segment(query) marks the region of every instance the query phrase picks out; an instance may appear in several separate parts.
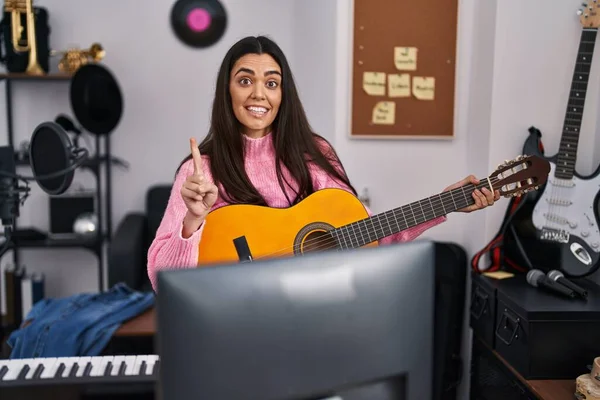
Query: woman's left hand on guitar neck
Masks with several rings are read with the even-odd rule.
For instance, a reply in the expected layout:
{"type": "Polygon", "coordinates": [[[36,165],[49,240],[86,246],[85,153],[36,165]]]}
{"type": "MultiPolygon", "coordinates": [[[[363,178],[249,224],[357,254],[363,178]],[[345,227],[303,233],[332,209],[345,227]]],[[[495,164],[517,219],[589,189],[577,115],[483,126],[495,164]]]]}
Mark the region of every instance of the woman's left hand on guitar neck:
{"type": "MultiPolygon", "coordinates": [[[[481,190],[477,189],[473,192],[473,196],[475,204],[469,206],[456,211],[468,213],[485,208],[494,204],[500,197],[500,193],[496,190],[494,194],[487,188],[482,188],[481,190]]],[[[447,187],[443,192],[458,188],[465,185],[470,183],[475,185],[479,184],[479,180],[473,175],[471,175],[458,182],[447,187]]]]}

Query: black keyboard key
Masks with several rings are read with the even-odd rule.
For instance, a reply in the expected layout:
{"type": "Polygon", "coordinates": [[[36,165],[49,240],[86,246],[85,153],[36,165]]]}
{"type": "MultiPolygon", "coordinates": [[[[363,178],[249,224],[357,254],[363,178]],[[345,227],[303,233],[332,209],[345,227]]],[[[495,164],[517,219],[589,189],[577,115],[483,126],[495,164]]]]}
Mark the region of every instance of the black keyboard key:
{"type": "Polygon", "coordinates": [[[69,373],[69,377],[76,377],[76,373],[77,373],[79,367],[77,362],[75,362],[72,367],[72,368],[69,373]]]}
{"type": "Polygon", "coordinates": [[[0,380],[2,380],[4,376],[5,375],[7,374],[9,369],[8,370],[8,365],[7,367],[6,365],[1,368],[0,369],[0,380]]]}
{"type": "Polygon", "coordinates": [[[30,370],[30,366],[27,364],[25,364],[19,373],[17,380],[21,380],[25,379],[25,377],[29,371],[30,370]]]}
{"type": "Polygon", "coordinates": [[[88,377],[90,376],[91,371],[93,367],[91,362],[88,362],[84,369],[83,376],[88,377]]]}
{"type": "Polygon", "coordinates": [[[146,361],[142,361],[141,365],[140,366],[139,375],[144,375],[146,374],[146,370],[147,366],[146,361]]]}
{"type": "Polygon", "coordinates": [[[108,362],[107,364],[103,375],[106,376],[110,376],[110,374],[112,370],[112,366],[113,366],[112,362],[108,362]]]}
{"type": "Polygon", "coordinates": [[[155,361],[155,363],[153,371],[153,376],[155,376],[155,377],[159,375],[160,360],[159,359],[155,361]]]}
{"type": "Polygon", "coordinates": [[[56,373],[54,377],[57,378],[61,377],[66,367],[64,363],[61,363],[58,368],[56,373]]]}
{"type": "Polygon", "coordinates": [[[43,364],[39,364],[34,373],[32,379],[40,379],[40,377],[44,370],[44,366],[43,364]]]}
{"type": "Polygon", "coordinates": [[[118,373],[119,376],[123,376],[125,375],[126,367],[126,363],[124,362],[122,362],[120,367],[118,373]]]}

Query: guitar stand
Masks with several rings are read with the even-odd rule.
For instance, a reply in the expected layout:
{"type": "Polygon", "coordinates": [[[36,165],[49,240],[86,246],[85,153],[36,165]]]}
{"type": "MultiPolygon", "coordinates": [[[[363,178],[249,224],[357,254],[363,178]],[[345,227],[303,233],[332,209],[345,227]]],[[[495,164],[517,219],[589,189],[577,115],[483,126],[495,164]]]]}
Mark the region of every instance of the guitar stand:
{"type": "Polygon", "coordinates": [[[244,235],[233,240],[234,245],[236,249],[238,256],[240,262],[252,262],[253,258],[249,248],[248,243],[244,235]]]}

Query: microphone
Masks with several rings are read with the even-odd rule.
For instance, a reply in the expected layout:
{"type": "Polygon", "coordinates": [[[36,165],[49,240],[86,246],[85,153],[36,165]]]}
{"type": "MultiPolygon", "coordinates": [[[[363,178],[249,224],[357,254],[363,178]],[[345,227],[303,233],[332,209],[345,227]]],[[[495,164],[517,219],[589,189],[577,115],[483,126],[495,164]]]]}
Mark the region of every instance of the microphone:
{"type": "Polygon", "coordinates": [[[551,292],[558,293],[565,295],[569,297],[574,298],[576,295],[574,291],[566,287],[561,285],[550,279],[541,271],[536,269],[533,269],[528,272],[526,277],[527,283],[535,287],[539,287],[551,292]]]}
{"type": "Polygon", "coordinates": [[[563,285],[568,288],[574,291],[578,295],[583,298],[587,298],[588,294],[586,290],[577,285],[566,278],[565,278],[563,273],[557,270],[552,270],[547,273],[547,277],[551,280],[563,285]]]}
{"type": "Polygon", "coordinates": [[[23,187],[19,187],[17,183],[18,176],[16,174],[16,168],[13,149],[11,146],[2,146],[0,149],[0,220],[5,229],[11,229],[15,218],[19,216],[19,203],[27,197],[30,189],[28,186],[23,187]],[[21,198],[21,193],[24,193],[23,198],[21,198]]]}

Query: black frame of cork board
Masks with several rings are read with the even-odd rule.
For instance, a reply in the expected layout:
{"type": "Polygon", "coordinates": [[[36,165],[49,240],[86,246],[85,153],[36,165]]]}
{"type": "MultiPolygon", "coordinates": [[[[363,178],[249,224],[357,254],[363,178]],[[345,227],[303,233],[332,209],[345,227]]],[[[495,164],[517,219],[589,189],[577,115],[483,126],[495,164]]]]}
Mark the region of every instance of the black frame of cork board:
{"type": "Polygon", "coordinates": [[[434,2],[383,0],[353,0],[351,38],[352,53],[351,78],[350,138],[365,139],[454,139],[456,62],[457,50],[458,0],[446,1],[443,7],[434,2]]]}

